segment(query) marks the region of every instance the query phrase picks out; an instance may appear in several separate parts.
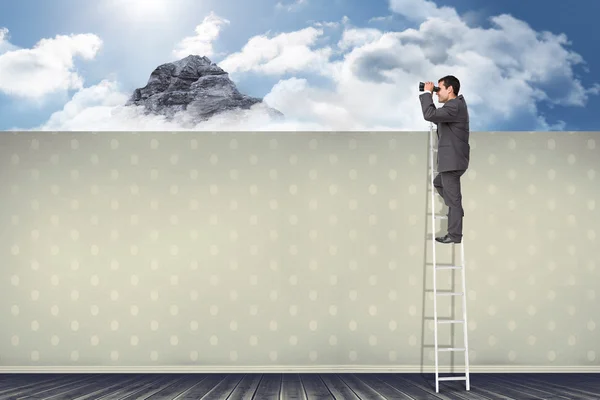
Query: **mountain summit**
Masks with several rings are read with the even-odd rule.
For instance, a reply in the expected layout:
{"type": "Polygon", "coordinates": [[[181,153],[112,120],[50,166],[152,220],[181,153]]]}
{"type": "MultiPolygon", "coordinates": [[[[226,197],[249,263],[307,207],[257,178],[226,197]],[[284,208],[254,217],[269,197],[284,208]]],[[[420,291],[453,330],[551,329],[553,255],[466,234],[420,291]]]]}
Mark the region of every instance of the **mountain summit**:
{"type": "Polygon", "coordinates": [[[151,113],[166,116],[170,121],[178,111],[187,111],[192,123],[196,123],[207,120],[213,116],[222,112],[242,109],[247,110],[254,106],[261,108],[269,115],[276,118],[284,117],[282,113],[265,105],[260,98],[251,97],[239,92],[235,85],[229,78],[229,74],[206,57],[201,57],[197,55],[191,55],[177,61],[160,65],[151,74],[145,87],[136,89],[125,106],[135,105],[144,106],[147,114],[151,113]]]}

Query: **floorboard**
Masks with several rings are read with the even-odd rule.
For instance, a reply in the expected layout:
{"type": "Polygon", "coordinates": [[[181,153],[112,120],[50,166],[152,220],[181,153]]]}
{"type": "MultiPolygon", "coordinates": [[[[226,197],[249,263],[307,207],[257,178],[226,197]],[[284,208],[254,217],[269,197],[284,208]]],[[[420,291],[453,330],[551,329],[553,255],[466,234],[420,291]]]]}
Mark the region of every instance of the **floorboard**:
{"type": "Polygon", "coordinates": [[[443,381],[439,383],[440,393],[435,392],[435,374],[407,374],[385,373],[381,374],[319,373],[215,374],[21,374],[0,374],[0,400],[159,400],[328,400],[332,399],[353,400],[509,400],[595,400],[600,399],[600,374],[514,374],[486,373],[470,374],[470,390],[466,392],[465,381],[443,381]]]}

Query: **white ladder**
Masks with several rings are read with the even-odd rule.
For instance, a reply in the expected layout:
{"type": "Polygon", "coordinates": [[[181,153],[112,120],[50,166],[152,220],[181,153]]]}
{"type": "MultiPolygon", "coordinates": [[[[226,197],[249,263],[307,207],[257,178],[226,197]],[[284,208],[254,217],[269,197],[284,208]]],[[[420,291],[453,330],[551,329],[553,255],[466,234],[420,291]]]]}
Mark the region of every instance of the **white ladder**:
{"type": "Polygon", "coordinates": [[[460,242],[461,250],[461,257],[462,265],[449,265],[437,266],[436,262],[435,219],[447,219],[447,216],[439,216],[435,215],[434,196],[435,189],[433,181],[437,172],[434,168],[433,157],[434,153],[438,151],[434,145],[433,134],[433,123],[430,122],[430,174],[431,196],[432,247],[433,249],[433,277],[434,323],[435,357],[435,365],[436,393],[439,393],[439,381],[447,381],[462,380],[466,381],[466,391],[470,390],[469,364],[468,355],[467,317],[466,296],[465,260],[464,253],[464,239],[460,242]],[[465,375],[461,376],[439,377],[438,352],[442,351],[448,352],[453,351],[464,351],[465,357],[465,375]],[[438,323],[462,323],[464,330],[464,348],[438,348],[438,323]],[[462,296],[463,300],[463,320],[442,320],[438,321],[437,310],[437,297],[441,295],[455,295],[462,296]],[[436,272],[443,269],[460,269],[462,273],[462,284],[463,292],[437,292],[436,272]]]}

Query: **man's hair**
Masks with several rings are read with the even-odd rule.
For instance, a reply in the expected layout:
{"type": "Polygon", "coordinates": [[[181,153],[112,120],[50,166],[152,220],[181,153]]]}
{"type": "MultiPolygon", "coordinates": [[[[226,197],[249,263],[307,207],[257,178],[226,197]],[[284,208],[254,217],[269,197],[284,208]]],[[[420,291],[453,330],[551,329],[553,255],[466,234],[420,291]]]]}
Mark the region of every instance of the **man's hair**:
{"type": "Polygon", "coordinates": [[[439,79],[438,83],[443,82],[445,87],[447,88],[451,86],[453,87],[453,93],[457,96],[458,96],[460,88],[460,82],[455,76],[449,75],[439,79]]]}

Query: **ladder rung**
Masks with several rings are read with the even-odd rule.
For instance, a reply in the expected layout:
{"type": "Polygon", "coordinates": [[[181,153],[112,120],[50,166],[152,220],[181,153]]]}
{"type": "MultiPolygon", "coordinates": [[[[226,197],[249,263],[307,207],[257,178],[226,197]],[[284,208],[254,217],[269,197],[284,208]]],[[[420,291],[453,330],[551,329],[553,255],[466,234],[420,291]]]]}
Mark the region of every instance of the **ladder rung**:
{"type": "Polygon", "coordinates": [[[438,377],[438,381],[449,381],[462,380],[466,380],[466,376],[459,376],[457,377],[438,377]]]}
{"type": "Polygon", "coordinates": [[[439,290],[436,294],[441,296],[446,295],[444,296],[449,296],[458,295],[463,296],[464,294],[464,292],[439,292],[439,290]]]}
{"type": "Polygon", "coordinates": [[[448,265],[450,266],[443,265],[445,266],[436,265],[435,269],[459,269],[463,268],[462,266],[458,265],[448,265]]]}
{"type": "Polygon", "coordinates": [[[463,320],[442,320],[438,319],[438,323],[462,323],[465,321],[463,320]]]}
{"type": "Polygon", "coordinates": [[[465,348],[438,348],[438,351],[447,351],[445,352],[454,351],[465,351],[465,348]]]}
{"type": "MultiPolygon", "coordinates": [[[[437,320],[440,321],[456,321],[461,322],[464,320],[451,320],[450,317],[438,317],[437,320]]],[[[426,320],[435,320],[435,317],[433,316],[427,316],[423,318],[426,320]]]]}
{"type": "MultiPolygon", "coordinates": [[[[442,289],[438,289],[436,290],[437,294],[443,294],[448,295],[459,294],[463,294],[463,292],[452,292],[449,290],[442,289]]],[[[429,292],[434,292],[434,290],[432,289],[427,289],[424,291],[429,292]]]]}

